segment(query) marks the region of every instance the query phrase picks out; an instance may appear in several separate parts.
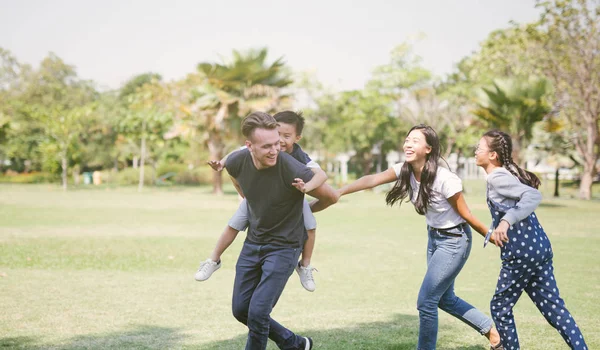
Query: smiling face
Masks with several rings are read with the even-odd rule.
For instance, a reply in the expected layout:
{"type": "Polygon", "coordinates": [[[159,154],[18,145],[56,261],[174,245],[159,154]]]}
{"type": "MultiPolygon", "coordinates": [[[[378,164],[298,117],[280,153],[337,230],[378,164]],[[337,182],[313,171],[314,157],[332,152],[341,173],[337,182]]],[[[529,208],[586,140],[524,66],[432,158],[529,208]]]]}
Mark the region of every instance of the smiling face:
{"type": "Polygon", "coordinates": [[[424,162],[427,158],[427,156],[432,150],[431,146],[427,144],[425,136],[420,130],[416,129],[412,130],[406,138],[404,143],[403,148],[405,155],[405,161],[410,164],[414,164],[424,162]]]}
{"type": "Polygon", "coordinates": [[[475,155],[476,165],[486,168],[491,162],[497,158],[496,152],[491,151],[487,139],[483,136],[479,141],[479,142],[475,150],[475,155]]]}
{"type": "Polygon", "coordinates": [[[278,122],[278,131],[280,139],[280,143],[281,151],[289,153],[293,152],[293,147],[294,143],[296,143],[301,139],[301,135],[297,135],[296,128],[295,124],[291,124],[280,122],[278,122]]]}
{"type": "Polygon", "coordinates": [[[252,155],[254,163],[257,169],[262,169],[274,166],[277,161],[277,157],[280,150],[280,138],[277,129],[268,129],[256,128],[245,143],[252,155]]]}

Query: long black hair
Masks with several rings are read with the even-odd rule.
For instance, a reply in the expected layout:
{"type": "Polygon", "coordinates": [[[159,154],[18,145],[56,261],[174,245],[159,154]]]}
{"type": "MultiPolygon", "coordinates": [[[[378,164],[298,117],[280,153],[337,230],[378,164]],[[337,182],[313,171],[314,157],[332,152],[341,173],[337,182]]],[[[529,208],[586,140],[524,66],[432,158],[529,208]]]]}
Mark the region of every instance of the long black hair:
{"type": "Polygon", "coordinates": [[[488,147],[490,152],[496,152],[498,155],[498,159],[501,165],[518,178],[521,183],[537,189],[541,184],[540,179],[534,174],[519,167],[512,159],[512,141],[510,136],[506,133],[496,130],[486,132],[483,136],[487,140],[488,147]]]}
{"type": "MultiPolygon", "coordinates": [[[[420,186],[414,206],[416,211],[421,215],[425,215],[431,198],[432,186],[436,177],[438,166],[438,162],[440,158],[440,143],[436,132],[431,127],[424,124],[419,124],[410,129],[407,135],[414,130],[418,130],[425,136],[425,140],[431,151],[426,157],[426,161],[421,173],[421,181],[420,186]]],[[[410,201],[414,198],[410,180],[410,176],[413,171],[412,166],[406,161],[402,166],[400,175],[394,186],[386,195],[386,204],[392,206],[397,202],[401,205],[404,199],[408,196],[410,201]]]]}

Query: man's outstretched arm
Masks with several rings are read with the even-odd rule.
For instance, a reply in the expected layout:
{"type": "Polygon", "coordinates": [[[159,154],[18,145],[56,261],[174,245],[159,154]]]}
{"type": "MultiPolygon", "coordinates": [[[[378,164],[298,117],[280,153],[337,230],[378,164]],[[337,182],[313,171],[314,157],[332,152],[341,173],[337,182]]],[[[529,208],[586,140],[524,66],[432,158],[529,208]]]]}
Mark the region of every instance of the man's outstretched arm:
{"type": "Polygon", "coordinates": [[[320,211],[338,202],[340,195],[338,191],[334,189],[328,184],[325,183],[308,193],[308,194],[313,197],[317,199],[311,202],[310,206],[313,213],[320,211]]]}

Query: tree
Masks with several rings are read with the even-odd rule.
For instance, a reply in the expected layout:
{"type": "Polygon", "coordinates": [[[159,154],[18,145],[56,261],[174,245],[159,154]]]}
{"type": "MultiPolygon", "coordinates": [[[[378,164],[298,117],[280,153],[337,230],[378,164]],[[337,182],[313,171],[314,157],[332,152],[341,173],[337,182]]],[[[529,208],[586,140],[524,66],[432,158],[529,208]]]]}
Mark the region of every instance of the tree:
{"type": "Polygon", "coordinates": [[[94,107],[90,104],[87,105],[82,103],[81,105],[57,104],[47,107],[35,106],[32,112],[45,127],[48,142],[56,147],[62,171],[61,176],[63,190],[67,190],[69,151],[80,134],[84,129],[84,121],[91,113],[94,107]]]}
{"type": "MultiPolygon", "coordinates": [[[[145,162],[150,152],[164,141],[164,134],[168,131],[171,126],[173,121],[170,103],[170,92],[168,86],[156,80],[151,80],[127,95],[128,103],[126,115],[119,123],[120,131],[130,139],[139,141],[140,160],[138,192],[143,190],[144,182],[145,162]]],[[[155,167],[155,161],[152,166],[155,167]]]]}
{"type": "Polygon", "coordinates": [[[554,85],[557,106],[568,121],[571,136],[576,148],[582,159],[583,167],[579,192],[579,198],[590,200],[593,179],[597,172],[596,167],[600,154],[600,2],[596,0],[561,0],[541,1],[537,0],[537,6],[543,10],[540,21],[528,28],[528,33],[540,44],[539,57],[540,66],[554,85]]]}
{"type": "Polygon", "coordinates": [[[62,189],[67,190],[67,177],[69,162],[69,150],[73,148],[74,142],[83,131],[83,119],[90,114],[92,104],[97,95],[92,85],[88,82],[78,78],[74,67],[67,64],[51,52],[41,63],[39,68],[23,76],[22,86],[15,103],[15,113],[18,127],[25,127],[35,132],[35,145],[48,160],[59,160],[62,171],[62,189]]]}
{"type": "Polygon", "coordinates": [[[343,152],[354,151],[356,159],[363,175],[370,174],[374,164],[374,147],[378,154],[382,155],[397,148],[399,141],[397,133],[399,120],[392,115],[389,99],[371,90],[351,91],[343,92],[328,101],[330,105],[326,105],[321,100],[322,106],[321,112],[326,112],[329,116],[327,123],[324,143],[328,145],[328,149],[343,152]]]}
{"type": "Polygon", "coordinates": [[[509,80],[495,80],[491,88],[483,88],[483,93],[479,99],[478,108],[472,112],[489,126],[487,127],[506,130],[511,136],[513,144],[513,159],[523,167],[525,162],[521,151],[526,149],[533,135],[533,126],[550,113],[551,109],[546,97],[549,91],[549,83],[544,79],[532,79],[528,81],[513,79],[509,80]]]}
{"type": "MultiPolygon", "coordinates": [[[[188,77],[188,85],[192,85],[189,94],[189,105],[183,109],[187,112],[186,122],[192,127],[203,131],[202,139],[208,148],[211,160],[220,160],[225,154],[225,150],[228,140],[236,143],[240,143],[239,128],[241,119],[252,111],[258,110],[266,112],[272,112],[291,100],[280,90],[293,83],[281,57],[271,64],[267,63],[267,48],[257,50],[250,50],[246,52],[233,51],[233,59],[229,62],[217,63],[205,62],[198,64],[198,74],[188,77]]],[[[213,193],[222,194],[222,178],[220,172],[215,172],[213,180],[213,193]]]]}

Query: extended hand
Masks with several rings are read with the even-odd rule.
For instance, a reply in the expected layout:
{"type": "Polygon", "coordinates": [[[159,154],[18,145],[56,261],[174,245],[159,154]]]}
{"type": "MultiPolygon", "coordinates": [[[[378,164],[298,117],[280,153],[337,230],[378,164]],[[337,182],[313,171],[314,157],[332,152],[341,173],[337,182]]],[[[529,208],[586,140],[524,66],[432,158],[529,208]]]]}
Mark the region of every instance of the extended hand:
{"type": "Polygon", "coordinates": [[[303,193],[307,193],[305,191],[305,182],[300,178],[295,178],[293,183],[292,184],[296,189],[303,193]]]}
{"type": "Polygon", "coordinates": [[[213,170],[218,171],[222,171],[224,168],[223,164],[219,161],[218,161],[210,160],[212,161],[208,161],[207,163],[213,170]]]}
{"type": "Polygon", "coordinates": [[[507,233],[508,229],[510,225],[507,221],[502,220],[494,230],[492,234],[492,238],[495,244],[498,246],[502,247],[504,241],[504,243],[508,242],[509,239],[507,233]]]}

